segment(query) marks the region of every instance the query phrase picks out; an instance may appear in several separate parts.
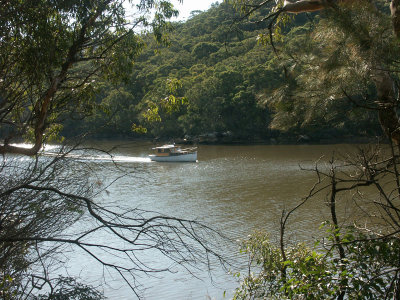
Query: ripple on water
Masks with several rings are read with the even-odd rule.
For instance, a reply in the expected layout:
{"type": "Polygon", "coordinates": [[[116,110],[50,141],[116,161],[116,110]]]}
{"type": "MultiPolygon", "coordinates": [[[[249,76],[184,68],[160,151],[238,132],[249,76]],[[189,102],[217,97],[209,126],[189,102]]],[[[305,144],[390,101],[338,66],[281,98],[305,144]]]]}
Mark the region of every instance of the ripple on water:
{"type": "MultiPolygon", "coordinates": [[[[119,150],[113,156],[83,153],[70,159],[80,159],[84,162],[107,166],[98,169],[94,175],[108,182],[122,174],[113,168],[114,162],[128,174],[106,189],[110,193],[97,200],[150,211],[157,211],[166,215],[198,220],[220,230],[234,240],[245,237],[254,230],[261,228],[274,234],[277,230],[282,209],[288,209],[294,206],[307,194],[315,179],[312,173],[300,171],[299,163],[307,167],[313,167],[313,162],[320,158],[322,154],[332,152],[336,146],[199,146],[199,163],[161,163],[151,162],[147,157],[151,144],[135,144],[119,150]]],[[[146,299],[201,299],[208,295],[216,299],[222,299],[223,290],[232,291],[237,285],[232,276],[227,274],[221,269],[216,268],[216,273],[220,281],[216,287],[209,281],[207,272],[200,272],[201,282],[185,273],[165,274],[160,277],[143,278],[146,299]]],[[[296,232],[296,238],[300,240],[311,239],[310,233],[319,226],[318,220],[325,210],[324,205],[312,203],[301,209],[291,220],[288,227],[296,232]]],[[[112,299],[132,299],[129,288],[122,284],[120,278],[116,277],[115,287],[105,287],[107,295],[112,299]]],[[[237,252],[237,243],[232,243],[226,247],[227,257],[232,260],[237,252]]],[[[84,259],[75,261],[78,269],[84,259]]],[[[161,262],[165,262],[163,257],[156,257],[161,262]]],[[[97,276],[90,273],[89,278],[97,276]]],[[[101,267],[98,276],[102,276],[101,267]]]]}

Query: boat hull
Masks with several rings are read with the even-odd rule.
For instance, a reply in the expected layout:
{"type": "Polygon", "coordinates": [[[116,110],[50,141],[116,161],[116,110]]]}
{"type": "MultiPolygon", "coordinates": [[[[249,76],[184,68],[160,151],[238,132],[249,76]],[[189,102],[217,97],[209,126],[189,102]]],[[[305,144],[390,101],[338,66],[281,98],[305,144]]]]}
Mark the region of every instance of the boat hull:
{"type": "Polygon", "coordinates": [[[193,153],[182,154],[176,155],[165,156],[149,155],[149,157],[152,161],[163,162],[196,162],[197,160],[197,152],[193,152],[193,153]]]}

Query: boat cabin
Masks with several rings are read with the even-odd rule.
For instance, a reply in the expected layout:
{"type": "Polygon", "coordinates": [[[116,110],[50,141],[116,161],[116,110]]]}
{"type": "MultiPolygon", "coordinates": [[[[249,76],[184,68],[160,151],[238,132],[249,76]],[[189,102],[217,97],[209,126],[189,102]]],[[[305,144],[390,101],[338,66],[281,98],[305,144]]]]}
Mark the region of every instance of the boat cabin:
{"type": "Polygon", "coordinates": [[[169,156],[172,154],[179,153],[181,148],[174,145],[164,145],[159,147],[153,148],[155,150],[155,154],[158,156],[169,156]]]}
{"type": "Polygon", "coordinates": [[[168,144],[170,145],[165,145],[158,147],[152,149],[156,152],[152,155],[149,155],[150,159],[156,161],[170,161],[191,162],[196,162],[197,160],[197,149],[196,147],[184,149],[181,149],[181,147],[173,145],[174,144],[168,144]]]}

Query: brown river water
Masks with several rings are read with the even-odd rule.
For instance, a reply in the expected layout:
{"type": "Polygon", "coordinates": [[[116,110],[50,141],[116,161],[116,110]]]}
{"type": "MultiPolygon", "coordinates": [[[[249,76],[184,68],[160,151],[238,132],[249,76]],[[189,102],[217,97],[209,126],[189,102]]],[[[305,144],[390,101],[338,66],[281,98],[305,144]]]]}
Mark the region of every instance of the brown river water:
{"type": "MultiPolygon", "coordinates": [[[[151,162],[147,157],[154,143],[120,142],[95,142],[94,146],[106,149],[117,146],[113,152],[115,162],[131,174],[116,181],[98,200],[146,210],[156,211],[171,216],[200,221],[223,232],[233,240],[243,239],[255,230],[264,230],[270,232],[272,240],[277,236],[280,216],[283,209],[288,209],[294,206],[306,195],[316,179],[314,173],[300,170],[300,166],[307,168],[313,168],[316,161],[321,159],[321,167],[334,153],[343,153],[354,151],[355,146],[345,145],[200,145],[198,149],[198,163],[165,163],[151,162]]],[[[236,279],[216,264],[212,273],[213,281],[206,270],[196,272],[197,278],[178,268],[176,273],[159,274],[155,277],[141,277],[143,299],[230,299],[237,284],[236,279]]],[[[95,285],[103,284],[104,292],[109,299],[135,299],[136,297],[118,275],[106,272],[90,258],[77,255],[70,263],[69,273],[78,275],[84,280],[95,285]]],[[[328,217],[328,209],[323,199],[315,199],[293,215],[288,225],[289,238],[294,241],[312,241],[322,221],[328,217]]],[[[114,177],[112,163],[108,162],[108,167],[97,171],[96,177],[108,181],[114,177]]],[[[239,255],[238,245],[233,241],[226,249],[226,255],[233,260],[239,255]]],[[[107,164],[107,156],[87,157],[90,164],[107,164]]],[[[158,264],[163,257],[149,257],[149,261],[158,264]]]]}

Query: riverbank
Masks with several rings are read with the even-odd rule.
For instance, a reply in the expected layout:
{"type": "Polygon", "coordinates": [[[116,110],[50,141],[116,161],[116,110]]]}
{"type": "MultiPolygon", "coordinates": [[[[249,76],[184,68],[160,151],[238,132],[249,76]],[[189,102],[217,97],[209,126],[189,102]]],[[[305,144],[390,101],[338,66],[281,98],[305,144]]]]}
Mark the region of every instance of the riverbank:
{"type": "Polygon", "coordinates": [[[311,138],[305,135],[295,136],[285,136],[265,138],[256,137],[252,138],[240,138],[231,136],[217,135],[203,135],[203,136],[179,138],[156,138],[152,139],[154,142],[184,144],[191,145],[201,144],[208,145],[224,145],[237,144],[241,145],[245,144],[276,145],[300,145],[304,144],[317,145],[326,145],[343,143],[350,144],[362,144],[375,143],[383,139],[379,137],[362,137],[352,136],[328,138],[311,138]]]}
{"type": "MultiPolygon", "coordinates": [[[[218,133],[214,132],[195,136],[173,137],[134,136],[126,135],[95,135],[87,138],[90,140],[120,140],[118,141],[125,140],[141,142],[151,142],[157,144],[169,144],[198,145],[320,145],[343,144],[364,144],[381,142],[387,140],[383,137],[375,136],[357,136],[349,135],[343,136],[337,135],[333,136],[325,135],[321,136],[299,135],[294,135],[276,134],[269,136],[255,136],[249,137],[237,136],[229,132],[225,133],[218,133]]],[[[74,139],[74,137],[66,137],[70,139],[74,139]]]]}

